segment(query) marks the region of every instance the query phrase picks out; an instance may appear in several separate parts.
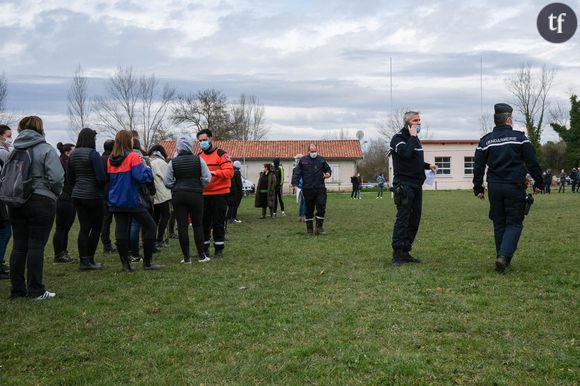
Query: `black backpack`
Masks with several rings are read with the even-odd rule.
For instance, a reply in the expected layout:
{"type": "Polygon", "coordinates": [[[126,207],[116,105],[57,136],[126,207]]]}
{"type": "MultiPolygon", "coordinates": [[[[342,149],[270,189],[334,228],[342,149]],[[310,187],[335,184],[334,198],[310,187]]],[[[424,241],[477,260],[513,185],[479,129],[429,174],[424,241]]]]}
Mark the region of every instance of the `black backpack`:
{"type": "Polygon", "coordinates": [[[33,147],[26,149],[15,149],[10,155],[3,167],[0,176],[0,200],[8,205],[16,207],[21,206],[27,202],[33,192],[32,161],[33,161],[32,152],[33,147]]]}

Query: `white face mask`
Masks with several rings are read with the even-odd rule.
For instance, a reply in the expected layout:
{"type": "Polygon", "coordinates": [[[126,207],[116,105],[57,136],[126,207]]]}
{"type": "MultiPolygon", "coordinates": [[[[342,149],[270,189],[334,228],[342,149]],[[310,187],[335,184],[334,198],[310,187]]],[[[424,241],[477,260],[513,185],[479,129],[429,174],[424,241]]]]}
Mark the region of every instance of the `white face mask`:
{"type": "Polygon", "coordinates": [[[309,154],[312,159],[316,158],[317,156],[317,152],[310,152],[309,154]]]}
{"type": "Polygon", "coordinates": [[[12,147],[12,140],[13,139],[9,138],[5,140],[5,144],[10,147],[11,145],[12,147]]]}

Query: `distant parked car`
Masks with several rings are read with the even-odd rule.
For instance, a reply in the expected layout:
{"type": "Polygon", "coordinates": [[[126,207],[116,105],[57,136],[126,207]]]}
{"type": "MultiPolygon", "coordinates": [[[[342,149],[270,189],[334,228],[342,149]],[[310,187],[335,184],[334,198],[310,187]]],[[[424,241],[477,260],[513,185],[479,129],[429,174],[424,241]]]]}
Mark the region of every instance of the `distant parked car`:
{"type": "Polygon", "coordinates": [[[361,185],[362,190],[363,189],[370,189],[377,188],[378,184],[375,182],[366,182],[361,185]]]}
{"type": "Polygon", "coordinates": [[[251,181],[250,180],[243,177],[242,178],[242,182],[243,188],[242,188],[244,196],[255,193],[255,184],[251,181]]]}

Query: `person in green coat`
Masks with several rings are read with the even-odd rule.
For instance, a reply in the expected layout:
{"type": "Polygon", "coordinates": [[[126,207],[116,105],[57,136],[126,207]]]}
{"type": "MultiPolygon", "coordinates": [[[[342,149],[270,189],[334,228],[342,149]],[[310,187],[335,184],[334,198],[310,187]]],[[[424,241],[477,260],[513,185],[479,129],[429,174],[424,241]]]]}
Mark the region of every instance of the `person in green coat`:
{"type": "Polygon", "coordinates": [[[266,208],[269,208],[270,215],[273,219],[273,210],[275,203],[276,177],[271,164],[266,162],[264,165],[264,170],[260,174],[255,197],[255,208],[262,208],[262,219],[266,218],[266,208]]]}

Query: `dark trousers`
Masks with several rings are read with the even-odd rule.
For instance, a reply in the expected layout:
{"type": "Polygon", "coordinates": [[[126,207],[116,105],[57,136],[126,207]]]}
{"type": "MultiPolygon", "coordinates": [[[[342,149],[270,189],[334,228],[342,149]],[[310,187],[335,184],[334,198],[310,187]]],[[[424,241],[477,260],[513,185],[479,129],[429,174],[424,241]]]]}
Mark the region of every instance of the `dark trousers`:
{"type": "Polygon", "coordinates": [[[164,242],[165,234],[170,217],[170,201],[166,201],[166,202],[154,205],[154,219],[157,226],[157,236],[156,241],[159,243],[164,242]]]}
{"type": "Polygon", "coordinates": [[[274,206],[273,210],[275,214],[277,212],[278,202],[280,203],[280,209],[283,213],[285,211],[284,209],[284,205],[282,191],[282,186],[276,186],[275,189],[275,193],[274,206]]]}
{"type": "Polygon", "coordinates": [[[518,242],[522,232],[525,206],[525,199],[526,195],[524,186],[519,184],[508,184],[488,183],[488,191],[490,206],[490,218],[493,222],[496,248],[496,254],[511,259],[517,248],[518,242]]]}
{"type": "Polygon", "coordinates": [[[115,230],[115,235],[117,244],[117,248],[121,259],[128,258],[129,252],[129,233],[132,219],[138,222],[143,230],[143,243],[144,255],[143,257],[145,264],[149,264],[152,260],[153,246],[155,239],[156,225],[151,215],[147,210],[137,212],[116,212],[114,213],[116,225],[115,230]]]}
{"type": "Polygon", "coordinates": [[[395,188],[395,202],[397,206],[397,212],[396,219],[393,231],[392,242],[392,249],[395,251],[403,251],[408,252],[412,249],[412,245],[417,234],[421,218],[422,206],[422,188],[408,185],[401,184],[401,189],[395,188]]]}
{"type": "Polygon", "coordinates": [[[101,233],[101,241],[105,249],[112,249],[112,244],[110,236],[110,229],[113,219],[113,213],[109,209],[108,204],[105,200],[104,204],[103,215],[103,221],[101,233]]]}
{"type": "Polygon", "coordinates": [[[229,220],[233,220],[237,219],[237,212],[242,199],[242,198],[241,194],[240,196],[229,196],[228,199],[228,204],[227,219],[229,220]]]}
{"type": "Polygon", "coordinates": [[[0,272],[2,272],[6,250],[9,242],[12,235],[12,229],[8,220],[0,225],[0,272]]]}
{"type": "Polygon", "coordinates": [[[176,218],[175,211],[173,207],[172,201],[171,200],[170,207],[170,215],[168,225],[168,231],[169,235],[173,235],[175,234],[175,230],[176,218]]]}
{"type": "Polygon", "coordinates": [[[191,219],[193,230],[195,243],[198,256],[202,255],[204,251],[204,233],[202,225],[203,223],[204,199],[202,193],[189,192],[185,191],[177,191],[173,193],[173,204],[176,215],[176,219],[178,226],[179,241],[182,252],[184,258],[190,258],[189,241],[189,223],[188,218],[191,219]]]}
{"type": "Polygon", "coordinates": [[[56,203],[56,225],[53,237],[53,245],[55,257],[62,253],[68,251],[68,236],[71,228],[74,223],[76,214],[76,209],[72,199],[58,199],[56,203]]]}
{"type": "Polygon", "coordinates": [[[203,195],[204,202],[203,217],[204,245],[204,249],[207,251],[211,242],[210,241],[213,235],[214,246],[216,250],[223,250],[225,242],[225,219],[227,208],[227,195],[203,195]]]}
{"type": "Polygon", "coordinates": [[[314,212],[316,208],[316,218],[319,220],[324,220],[326,208],[327,197],[327,193],[326,188],[320,188],[318,189],[303,189],[302,192],[304,199],[306,207],[306,212],[305,216],[307,221],[313,221],[315,215],[314,212]]]}
{"type": "Polygon", "coordinates": [[[102,228],[103,216],[103,199],[82,199],[74,198],[75,205],[78,215],[80,226],[78,237],[78,249],[80,257],[94,257],[98,244],[102,228]]]}
{"type": "Polygon", "coordinates": [[[8,209],[13,231],[13,248],[10,258],[11,297],[18,297],[27,296],[34,297],[42,295],[45,291],[43,280],[43,273],[44,251],[55,218],[56,208],[55,200],[34,193],[22,207],[8,209]],[[24,277],[25,269],[27,275],[26,282],[24,277]]]}
{"type": "Polygon", "coordinates": [[[358,185],[353,185],[352,187],[351,198],[358,198],[359,193],[359,189],[358,185]]]}

